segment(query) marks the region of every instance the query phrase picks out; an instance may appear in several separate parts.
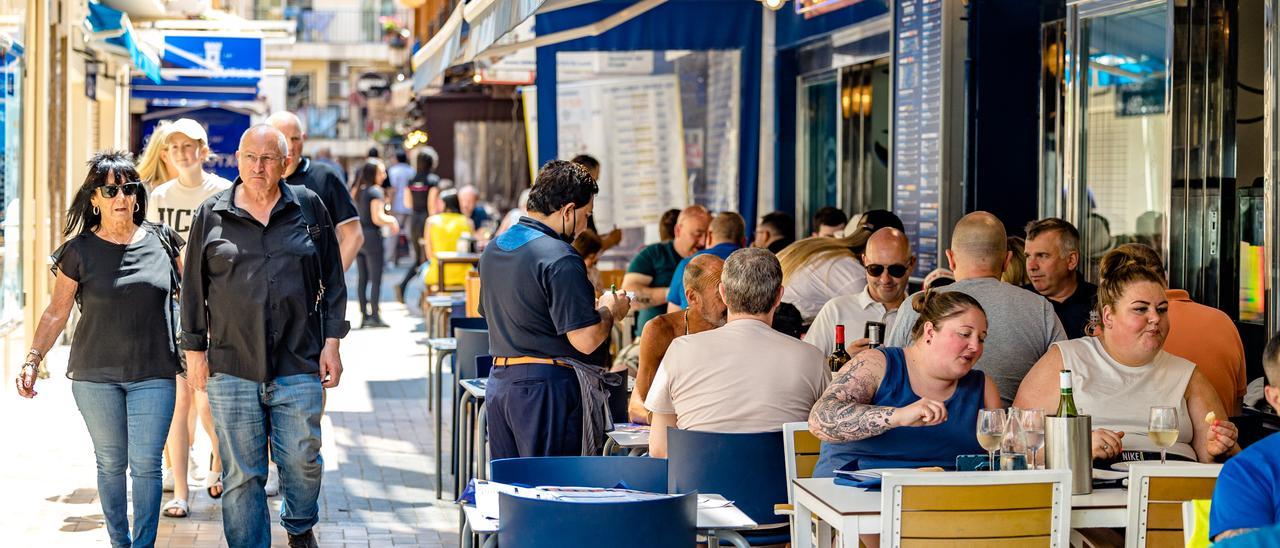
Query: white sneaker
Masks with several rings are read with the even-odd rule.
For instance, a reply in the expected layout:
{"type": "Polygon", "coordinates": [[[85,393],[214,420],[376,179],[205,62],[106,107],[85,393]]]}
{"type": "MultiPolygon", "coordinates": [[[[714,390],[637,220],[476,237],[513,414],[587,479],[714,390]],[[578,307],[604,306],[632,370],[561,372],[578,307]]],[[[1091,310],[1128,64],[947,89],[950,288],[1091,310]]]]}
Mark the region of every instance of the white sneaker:
{"type": "Polygon", "coordinates": [[[275,464],[270,464],[269,466],[268,477],[265,486],[265,492],[266,496],[271,497],[278,496],[280,489],[280,485],[278,472],[275,464]]]}
{"type": "Polygon", "coordinates": [[[175,487],[174,475],[170,467],[163,467],[162,472],[162,492],[173,492],[175,487]]]}

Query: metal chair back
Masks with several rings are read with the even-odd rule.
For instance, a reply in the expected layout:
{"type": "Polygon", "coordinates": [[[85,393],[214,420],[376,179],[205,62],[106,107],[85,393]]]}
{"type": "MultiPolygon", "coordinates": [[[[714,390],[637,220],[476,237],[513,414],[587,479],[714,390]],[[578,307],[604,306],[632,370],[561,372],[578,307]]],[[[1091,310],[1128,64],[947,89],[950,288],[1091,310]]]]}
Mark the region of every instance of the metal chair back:
{"type": "Polygon", "coordinates": [[[612,548],[636,548],[693,546],[696,541],[697,494],[693,494],[646,501],[611,503],[581,503],[525,498],[502,493],[499,500],[500,522],[498,541],[503,548],[561,548],[571,546],[608,546],[612,548]]]}
{"type": "Polygon", "coordinates": [[[641,457],[568,456],[564,457],[534,457],[499,459],[491,462],[491,480],[500,483],[525,485],[532,487],[550,485],[607,488],[624,487],[636,490],[661,493],[667,492],[668,476],[668,461],[664,459],[641,457]]]}

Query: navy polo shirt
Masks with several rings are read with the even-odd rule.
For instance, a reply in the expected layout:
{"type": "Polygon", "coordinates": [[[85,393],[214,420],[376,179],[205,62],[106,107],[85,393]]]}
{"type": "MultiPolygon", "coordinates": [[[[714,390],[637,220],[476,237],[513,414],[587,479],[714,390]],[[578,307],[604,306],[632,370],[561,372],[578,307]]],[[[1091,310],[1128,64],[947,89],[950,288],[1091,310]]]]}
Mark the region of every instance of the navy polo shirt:
{"type": "Polygon", "coordinates": [[[602,319],[597,311],[595,293],[582,259],[570,244],[563,242],[549,226],[523,215],[517,224],[499,236],[485,248],[478,266],[482,285],[481,310],[489,325],[490,353],[496,357],[531,357],[548,358],[567,357],[590,363],[600,361],[576,350],[567,338],[568,332],[598,324],[602,319]]]}

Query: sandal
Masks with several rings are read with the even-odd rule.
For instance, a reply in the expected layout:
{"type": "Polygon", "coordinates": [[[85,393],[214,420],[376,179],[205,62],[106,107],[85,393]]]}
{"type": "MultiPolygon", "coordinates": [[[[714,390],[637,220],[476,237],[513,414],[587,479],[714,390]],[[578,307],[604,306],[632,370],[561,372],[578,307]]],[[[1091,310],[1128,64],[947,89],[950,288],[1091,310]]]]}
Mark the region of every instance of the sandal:
{"type": "MultiPolygon", "coordinates": [[[[217,480],[207,484],[206,489],[209,495],[213,499],[219,499],[223,493],[223,485],[221,479],[221,473],[217,473],[218,478],[217,480]],[[217,491],[215,495],[215,490],[217,491]]],[[[209,476],[212,480],[215,474],[211,472],[209,476]]]]}
{"type": "Polygon", "coordinates": [[[162,514],[167,517],[174,518],[187,518],[189,515],[189,505],[186,500],[178,498],[173,498],[162,508],[162,514]]]}

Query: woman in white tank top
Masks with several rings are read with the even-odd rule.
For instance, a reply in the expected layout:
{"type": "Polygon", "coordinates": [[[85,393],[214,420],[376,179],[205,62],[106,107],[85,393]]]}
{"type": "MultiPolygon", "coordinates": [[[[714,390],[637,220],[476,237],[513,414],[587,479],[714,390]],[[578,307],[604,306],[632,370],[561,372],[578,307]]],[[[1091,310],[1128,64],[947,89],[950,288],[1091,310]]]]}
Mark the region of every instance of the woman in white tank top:
{"type": "Polygon", "coordinates": [[[1073,395],[1079,412],[1091,416],[1093,425],[1092,448],[1094,460],[1141,460],[1143,451],[1151,455],[1160,449],[1146,434],[1151,406],[1168,406],[1177,409],[1179,436],[1167,454],[1206,463],[1240,451],[1236,444],[1237,432],[1210,382],[1188,361],[1162,351],[1169,329],[1164,277],[1135,260],[1128,244],[1108,253],[1102,260],[1097,309],[1102,320],[1100,335],[1055,343],[1023,380],[1013,406],[1056,410],[1059,398],[1059,370],[1070,369],[1073,395]]]}

